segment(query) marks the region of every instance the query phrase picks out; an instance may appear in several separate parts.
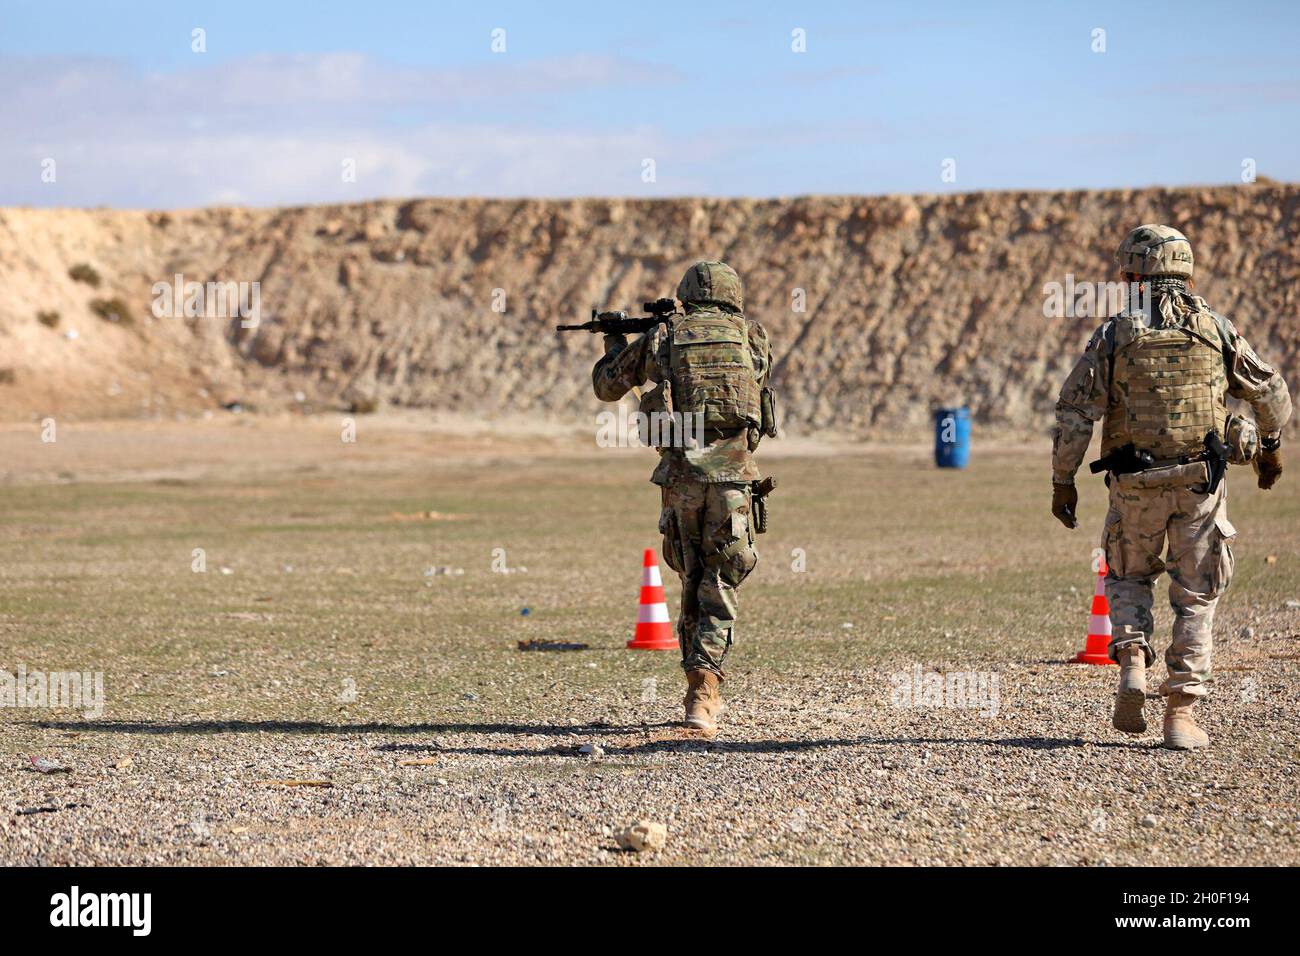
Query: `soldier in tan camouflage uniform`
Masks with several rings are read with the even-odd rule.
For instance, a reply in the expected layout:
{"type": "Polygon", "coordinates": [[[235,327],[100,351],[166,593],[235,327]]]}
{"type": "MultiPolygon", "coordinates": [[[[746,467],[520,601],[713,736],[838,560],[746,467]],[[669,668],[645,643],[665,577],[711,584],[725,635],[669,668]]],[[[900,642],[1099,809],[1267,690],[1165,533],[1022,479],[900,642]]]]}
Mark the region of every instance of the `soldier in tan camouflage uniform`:
{"type": "Polygon", "coordinates": [[[1099,327],[1064,384],[1056,408],[1053,459],[1053,514],[1069,528],[1077,527],[1074,476],[1087,451],[1095,422],[1104,418],[1101,458],[1108,460],[1109,509],[1102,538],[1109,569],[1105,580],[1114,631],[1108,653],[1122,667],[1112,724],[1131,734],[1144,732],[1145,668],[1153,664],[1153,583],[1164,570],[1170,574],[1169,599],[1175,615],[1171,644],[1165,656],[1169,676],[1159,690],[1167,699],[1163,729],[1165,746],[1183,750],[1208,746],[1208,737],[1191,719],[1194,702],[1206,694],[1211,669],[1212,621],[1216,603],[1232,578],[1235,530],[1227,518],[1225,481],[1211,491],[1212,432],[1227,445],[1227,460],[1240,465],[1251,460],[1261,489],[1271,488],[1281,473],[1281,431],[1291,415],[1291,398],[1282,377],[1259,358],[1231,324],[1189,291],[1193,262],[1190,242],[1179,231],[1163,225],[1143,225],[1126,236],[1116,256],[1124,279],[1149,293],[1149,307],[1127,309],[1099,327]],[[1254,412],[1254,422],[1228,414],[1227,396],[1246,401],[1254,412]]]}
{"type": "Polygon", "coordinates": [[[676,293],[686,313],[671,324],[660,324],[629,345],[624,335],[605,335],[605,353],[592,370],[596,397],[612,403],[648,381],[656,386],[641,396],[641,412],[668,414],[684,426],[659,448],[661,459],[650,480],[662,488],[661,532],[665,562],[680,575],[682,592],[677,631],[688,688],[685,700],[686,724],[710,732],[723,706],[718,690],[723,677],[723,659],[733,642],[737,610],[736,590],[756,565],[754,510],[763,507],[753,496],[752,485],[760,476],[752,455],[762,434],[775,434],[775,413],[768,383],[771,350],[761,324],[744,316],[743,289],[737,273],[721,261],[698,262],[683,276],[676,293]],[[703,426],[691,436],[688,421],[703,426]]]}

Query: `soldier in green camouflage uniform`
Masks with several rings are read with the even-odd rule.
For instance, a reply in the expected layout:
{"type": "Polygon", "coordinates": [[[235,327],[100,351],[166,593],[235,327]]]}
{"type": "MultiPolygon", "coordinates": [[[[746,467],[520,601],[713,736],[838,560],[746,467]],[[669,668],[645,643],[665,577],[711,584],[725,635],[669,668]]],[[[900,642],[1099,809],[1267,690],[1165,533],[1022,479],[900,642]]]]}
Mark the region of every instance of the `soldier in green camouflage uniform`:
{"type": "Polygon", "coordinates": [[[1053,457],[1053,514],[1069,528],[1077,527],[1074,475],[1085,456],[1096,421],[1103,419],[1102,458],[1118,453],[1107,476],[1111,501],[1103,536],[1108,568],[1106,587],[1114,629],[1108,653],[1122,667],[1113,720],[1115,728],[1132,733],[1144,732],[1145,668],[1153,664],[1153,584],[1162,572],[1170,573],[1169,599],[1175,615],[1171,644],[1165,656],[1169,676],[1159,690],[1166,698],[1164,744],[1180,750],[1208,746],[1208,736],[1192,721],[1192,704],[1206,693],[1211,670],[1212,620],[1217,600],[1229,584],[1234,566],[1232,546],[1236,533],[1226,514],[1226,480],[1210,493],[1206,434],[1212,431],[1227,443],[1231,463],[1253,463],[1261,489],[1270,489],[1281,473],[1281,431],[1291,415],[1291,398],[1282,377],[1259,358],[1231,324],[1189,291],[1193,261],[1190,243],[1180,232],[1167,226],[1145,225],[1128,234],[1116,254],[1125,282],[1142,284],[1150,306],[1127,309],[1098,328],[1063,386],[1056,408],[1053,457]],[[1250,404],[1255,422],[1230,415],[1225,401],[1230,396],[1250,404]],[[1139,461],[1134,452],[1150,453],[1139,461]]]}
{"type": "Polygon", "coordinates": [[[624,335],[605,335],[605,354],[592,369],[595,395],[610,403],[647,382],[655,385],[641,396],[641,412],[669,414],[682,426],[670,441],[660,442],[660,461],[650,480],[662,488],[661,532],[665,562],[680,575],[682,592],[677,631],[688,688],[685,703],[687,725],[708,731],[716,730],[724,658],[733,641],[737,610],[736,590],[756,565],[753,483],[760,476],[752,454],[762,434],[776,433],[768,388],[771,350],[761,324],[745,317],[741,279],[728,265],[711,260],[693,265],[676,290],[685,312],[671,325],[662,323],[629,345],[624,335]],[[688,423],[702,425],[691,435],[688,423]]]}

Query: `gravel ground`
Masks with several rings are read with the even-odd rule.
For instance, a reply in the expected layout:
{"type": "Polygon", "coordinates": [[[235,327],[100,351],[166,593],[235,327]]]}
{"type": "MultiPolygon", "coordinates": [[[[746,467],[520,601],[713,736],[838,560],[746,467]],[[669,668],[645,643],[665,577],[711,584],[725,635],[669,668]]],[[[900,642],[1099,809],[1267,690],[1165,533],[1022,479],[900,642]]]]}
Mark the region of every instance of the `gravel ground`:
{"type": "Polygon", "coordinates": [[[1219,688],[1204,721],[1216,744],[1207,754],[1163,751],[1155,732],[1129,739],[1106,726],[1106,698],[1114,671],[1056,664],[1009,665],[999,672],[1001,703],[995,718],[944,709],[909,712],[892,708],[890,677],[877,671],[804,678],[759,690],[752,676],[735,679],[723,732],[712,741],[673,726],[676,700],[644,706],[643,725],[593,701],[552,713],[501,713],[482,698],[437,723],[381,724],[340,719],[313,727],[272,721],[107,723],[91,731],[67,730],[79,722],[7,729],[9,748],[55,753],[74,768],[67,775],[25,771],[16,755],[4,772],[10,817],[2,819],[5,864],[700,863],[1033,864],[1037,865],[1300,863],[1295,766],[1298,739],[1285,685],[1294,665],[1261,656],[1249,671],[1257,687],[1219,688]],[[620,852],[612,833],[643,817],[667,824],[668,846],[653,857],[620,852]],[[330,781],[328,788],[259,784],[268,778],[330,781]],[[35,807],[61,808],[57,812],[13,815],[35,807]]]}
{"type": "MultiPolygon", "coordinates": [[[[957,478],[922,469],[917,452],[785,457],[772,462],[782,481],[760,570],[745,588],[741,638],[729,661],[723,731],[712,740],[676,726],[683,680],[670,654],[626,652],[640,553],[655,519],[645,460],[621,460],[602,471],[563,457],[504,470],[498,446],[447,465],[425,455],[438,446],[400,428],[366,460],[328,474],[263,471],[250,484],[235,461],[189,462],[184,480],[154,471],[155,439],[135,433],[111,454],[149,470],[51,482],[11,475],[0,541],[0,668],[103,670],[107,702],[99,718],[71,710],[0,710],[0,864],[1071,864],[1300,864],[1297,701],[1297,485],[1269,499],[1238,481],[1239,574],[1220,611],[1216,681],[1202,720],[1215,746],[1191,755],[1158,748],[1160,700],[1149,700],[1150,733],[1136,739],[1111,730],[1107,719],[1116,669],[1063,663],[1081,644],[1091,590],[1086,541],[1048,523],[1040,448],[994,454],[957,478]],[[969,674],[998,690],[959,706],[909,706],[899,694],[919,674],[969,674]],[[651,854],[619,851],[613,835],[641,818],[667,824],[667,847],[651,854]],[[513,648],[524,637],[589,642],[584,652],[523,654],[513,648]],[[990,525],[1020,545],[990,558],[990,525]],[[513,574],[490,572],[492,548],[505,548],[513,574]],[[809,570],[795,575],[782,555],[805,549],[809,570]],[[68,772],[36,773],[31,757],[58,760],[68,772]],[[207,546],[209,571],[191,571],[191,549],[207,546]]],[[[302,427],[262,425],[230,447],[306,441],[302,427]]],[[[1101,524],[1102,500],[1089,486],[1083,519],[1101,524]]]]}

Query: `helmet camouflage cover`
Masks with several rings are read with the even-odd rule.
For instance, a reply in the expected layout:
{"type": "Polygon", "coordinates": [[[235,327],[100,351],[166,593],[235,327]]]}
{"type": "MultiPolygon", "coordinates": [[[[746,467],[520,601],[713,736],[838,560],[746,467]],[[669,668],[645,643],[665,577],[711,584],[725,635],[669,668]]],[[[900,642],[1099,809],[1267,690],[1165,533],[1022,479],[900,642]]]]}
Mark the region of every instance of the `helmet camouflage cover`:
{"type": "Polygon", "coordinates": [[[675,296],[684,304],[706,304],[723,306],[738,312],[743,312],[743,287],[740,277],[732,268],[720,261],[703,261],[695,264],[685,273],[678,286],[675,296]]]}
{"type": "Polygon", "coordinates": [[[1144,276],[1170,275],[1191,278],[1193,271],[1193,254],[1189,241],[1179,230],[1160,224],[1145,224],[1131,231],[1121,243],[1116,253],[1116,261],[1124,272],[1144,276]]]}

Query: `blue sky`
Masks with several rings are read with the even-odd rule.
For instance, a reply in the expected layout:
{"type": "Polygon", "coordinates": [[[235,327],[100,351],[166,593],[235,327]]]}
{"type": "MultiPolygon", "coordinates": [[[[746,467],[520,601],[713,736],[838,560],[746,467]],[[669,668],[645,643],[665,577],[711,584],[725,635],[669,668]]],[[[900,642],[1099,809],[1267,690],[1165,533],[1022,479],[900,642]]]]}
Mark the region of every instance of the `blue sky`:
{"type": "Polygon", "coordinates": [[[1139,186],[1239,182],[1244,159],[1274,179],[1300,180],[1300,3],[1181,3],[1163,9],[1123,3],[489,3],[61,2],[0,2],[0,205],[168,207],[229,203],[273,205],[393,196],[789,195],[1139,186]],[[205,30],[206,52],[191,50],[193,29],[205,30]],[[505,30],[505,52],[492,52],[492,30],[505,30]],[[795,29],[806,31],[806,52],[791,49],[795,29]],[[1096,28],[1105,30],[1105,52],[1094,52],[1096,28]],[[47,160],[54,160],[54,182],[41,179],[47,160]],[[643,179],[646,159],[654,160],[654,181],[643,179]],[[356,168],[355,182],[344,179],[345,160],[356,168]],[[956,180],[940,175],[951,158],[956,180]]]}

